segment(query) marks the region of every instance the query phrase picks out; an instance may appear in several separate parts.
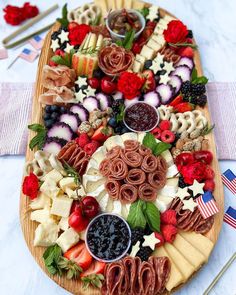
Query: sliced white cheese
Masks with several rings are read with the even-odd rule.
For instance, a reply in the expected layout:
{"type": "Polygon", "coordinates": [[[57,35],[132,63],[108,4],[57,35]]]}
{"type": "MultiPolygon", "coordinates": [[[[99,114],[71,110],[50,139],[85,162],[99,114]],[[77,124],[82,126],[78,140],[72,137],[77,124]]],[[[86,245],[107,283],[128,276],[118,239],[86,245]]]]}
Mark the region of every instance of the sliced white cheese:
{"type": "Polygon", "coordinates": [[[66,177],[64,178],[59,181],[59,185],[61,189],[65,192],[66,190],[66,188],[70,188],[70,189],[74,190],[77,186],[75,182],[73,177],[66,177]]]}
{"type": "Polygon", "coordinates": [[[97,197],[101,194],[100,193],[104,191],[105,189],[105,187],[103,183],[102,185],[96,188],[96,190],[90,192],[90,196],[97,197]]]}
{"type": "Polygon", "coordinates": [[[124,219],[127,219],[129,211],[126,205],[124,204],[122,204],[122,207],[121,214],[124,219]]]}
{"type": "Polygon", "coordinates": [[[177,190],[177,188],[175,186],[166,184],[162,189],[158,191],[158,194],[165,196],[172,197],[174,198],[176,194],[177,190]]]}
{"type": "Polygon", "coordinates": [[[62,233],[56,241],[56,242],[61,248],[64,254],[68,249],[69,249],[76,244],[77,244],[80,239],[80,237],[78,233],[71,228],[68,229],[62,233]]]}
{"type": "Polygon", "coordinates": [[[63,180],[63,175],[58,171],[55,169],[53,169],[53,170],[46,174],[42,179],[43,181],[52,180],[56,182],[57,184],[62,178],[63,180]]]}
{"type": "Polygon", "coordinates": [[[49,222],[45,223],[39,224],[35,231],[34,246],[40,246],[47,247],[55,244],[56,241],[58,237],[59,227],[55,222],[49,222]]]}
{"type": "Polygon", "coordinates": [[[59,196],[55,198],[54,198],[52,203],[51,214],[63,217],[68,217],[70,213],[71,208],[73,200],[74,199],[69,198],[65,196],[59,196]]]}
{"type": "Polygon", "coordinates": [[[78,199],[78,196],[76,190],[73,190],[69,188],[66,188],[65,193],[69,198],[74,199],[78,199]]]}
{"type": "Polygon", "coordinates": [[[157,206],[161,213],[167,210],[168,208],[169,210],[170,205],[173,200],[173,198],[172,197],[164,196],[158,194],[156,199],[154,203],[155,203],[156,207],[157,206]]]}
{"type": "Polygon", "coordinates": [[[133,132],[127,132],[129,133],[125,133],[121,135],[121,137],[123,141],[123,142],[127,140],[137,140],[137,134],[133,132]]]}
{"type": "Polygon", "coordinates": [[[154,50],[150,48],[146,45],[144,45],[140,53],[140,55],[141,55],[147,59],[147,60],[152,59],[153,59],[153,58],[155,54],[154,50]]]}
{"type": "Polygon", "coordinates": [[[106,179],[107,178],[102,178],[96,181],[88,181],[86,186],[85,188],[86,192],[90,194],[90,192],[92,192],[98,188],[100,186],[105,183],[106,179]]]}
{"type": "Polygon", "coordinates": [[[83,185],[86,189],[87,187],[88,182],[96,182],[102,179],[104,177],[100,174],[96,176],[92,175],[84,174],[82,179],[83,181],[83,185]]]}
{"type": "Polygon", "coordinates": [[[108,194],[105,194],[101,200],[99,201],[99,205],[101,209],[101,211],[105,212],[107,207],[108,201],[110,199],[108,194]]]}
{"type": "Polygon", "coordinates": [[[146,134],[146,132],[140,132],[138,133],[137,134],[138,138],[137,139],[140,144],[142,144],[144,138],[146,134]]]}
{"type": "Polygon", "coordinates": [[[120,135],[117,135],[110,137],[104,142],[104,146],[108,149],[106,150],[109,150],[118,145],[119,147],[120,145],[123,149],[124,146],[123,141],[120,135]]]}
{"type": "Polygon", "coordinates": [[[43,208],[47,207],[49,208],[51,204],[51,200],[48,196],[43,193],[39,193],[39,194],[36,199],[33,200],[30,204],[30,208],[34,210],[40,209],[44,209],[43,208]]]}
{"type": "Polygon", "coordinates": [[[60,229],[64,231],[65,231],[69,228],[68,217],[62,217],[59,222],[58,224],[60,229]]]}
{"type": "Polygon", "coordinates": [[[140,10],[144,8],[145,4],[144,2],[140,1],[134,0],[132,4],[132,9],[140,10]]]}
{"type": "Polygon", "coordinates": [[[89,49],[94,49],[96,46],[97,41],[97,37],[95,33],[91,33],[91,35],[88,46],[89,49]]]}
{"type": "Polygon", "coordinates": [[[92,156],[93,160],[94,158],[96,162],[97,160],[98,166],[105,157],[107,152],[107,151],[105,146],[101,146],[101,148],[100,146],[92,156]]]}
{"type": "Polygon", "coordinates": [[[86,173],[86,174],[90,174],[88,172],[90,168],[92,168],[98,170],[99,170],[99,166],[96,160],[92,158],[91,158],[87,166],[86,173]]]}
{"type": "Polygon", "coordinates": [[[45,209],[36,210],[31,212],[30,218],[33,222],[34,221],[41,223],[44,223],[51,219],[50,213],[50,209],[48,208],[43,208],[45,209]]]}
{"type": "Polygon", "coordinates": [[[47,179],[47,180],[43,182],[43,183],[40,187],[40,191],[47,195],[48,197],[52,198],[56,197],[59,193],[60,192],[60,188],[57,185],[55,181],[51,179],[47,179]]]}
{"type": "Polygon", "coordinates": [[[111,212],[115,214],[121,215],[122,217],[122,205],[120,201],[119,200],[115,200],[114,202],[113,200],[113,210],[111,212]]]}
{"type": "Polygon", "coordinates": [[[179,172],[175,164],[172,165],[168,167],[166,176],[167,178],[171,178],[177,175],[179,172]]]}
{"type": "Polygon", "coordinates": [[[153,34],[151,38],[156,42],[162,46],[163,44],[163,38],[165,38],[161,35],[153,34]]]}
{"type": "Polygon", "coordinates": [[[99,34],[97,40],[96,46],[96,50],[100,50],[100,49],[102,46],[104,38],[103,37],[101,34],[99,34]]]}
{"type": "Polygon", "coordinates": [[[53,168],[60,172],[64,177],[66,174],[66,172],[63,167],[61,163],[54,154],[51,154],[48,159],[52,167],[53,168]]]}

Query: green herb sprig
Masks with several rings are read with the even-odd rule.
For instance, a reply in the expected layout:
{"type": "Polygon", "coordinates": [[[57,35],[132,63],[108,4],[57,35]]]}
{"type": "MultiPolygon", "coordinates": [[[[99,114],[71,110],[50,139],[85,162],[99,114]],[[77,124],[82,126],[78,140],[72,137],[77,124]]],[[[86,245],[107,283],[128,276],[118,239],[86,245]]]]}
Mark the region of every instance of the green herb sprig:
{"type": "Polygon", "coordinates": [[[43,125],[39,124],[30,124],[32,125],[28,125],[28,129],[37,133],[37,135],[32,138],[29,144],[30,149],[33,150],[34,147],[36,147],[41,150],[45,142],[47,131],[45,127],[43,125]]]}
{"type": "Polygon", "coordinates": [[[91,284],[93,287],[100,288],[101,288],[102,284],[103,279],[104,281],[104,276],[101,274],[92,274],[90,275],[89,275],[85,277],[81,278],[81,279],[83,283],[83,289],[87,289],[91,284]]]}
{"type": "Polygon", "coordinates": [[[189,43],[185,42],[181,43],[182,42],[176,43],[170,43],[172,42],[168,43],[169,45],[175,48],[182,47],[190,47],[196,50],[198,47],[196,44],[189,43]]]}
{"type": "Polygon", "coordinates": [[[67,16],[68,13],[67,4],[65,4],[62,9],[62,17],[60,18],[55,19],[60,23],[61,23],[62,26],[67,27],[69,23],[67,16]]]}
{"type": "Polygon", "coordinates": [[[59,55],[55,55],[50,59],[57,64],[62,65],[64,65],[70,68],[72,67],[72,59],[73,55],[75,52],[75,50],[73,49],[69,52],[71,53],[65,53],[65,55],[63,57],[59,55]]]}
{"type": "Polygon", "coordinates": [[[204,136],[212,132],[215,127],[215,124],[209,126],[208,123],[203,129],[201,133],[202,136],[204,136]]]}
{"type": "Polygon", "coordinates": [[[116,122],[118,123],[123,121],[124,116],[125,106],[124,104],[123,104],[119,106],[119,111],[115,118],[116,118],[116,122]]]}
{"type": "Polygon", "coordinates": [[[144,17],[145,18],[148,16],[149,12],[149,8],[147,7],[145,7],[140,10],[139,11],[144,17]]]}
{"type": "Polygon", "coordinates": [[[151,133],[146,133],[146,135],[144,136],[142,144],[147,147],[151,149],[153,154],[157,156],[164,152],[165,151],[171,148],[171,145],[167,143],[161,142],[156,142],[156,140],[153,134],[151,133]]]}
{"type": "Polygon", "coordinates": [[[194,84],[202,84],[206,85],[208,82],[208,78],[204,76],[202,76],[198,77],[198,74],[196,68],[194,68],[191,75],[191,83],[194,84]]]}
{"type": "Polygon", "coordinates": [[[65,161],[63,161],[63,166],[66,172],[68,177],[73,177],[74,179],[75,184],[78,185],[81,183],[81,178],[80,176],[75,169],[71,166],[65,161]]]}
{"type": "Polygon", "coordinates": [[[122,40],[120,40],[120,39],[116,41],[116,44],[119,46],[123,47],[128,50],[132,50],[131,49],[133,45],[135,34],[135,30],[133,29],[131,30],[127,32],[126,31],[125,38],[122,40]]]}

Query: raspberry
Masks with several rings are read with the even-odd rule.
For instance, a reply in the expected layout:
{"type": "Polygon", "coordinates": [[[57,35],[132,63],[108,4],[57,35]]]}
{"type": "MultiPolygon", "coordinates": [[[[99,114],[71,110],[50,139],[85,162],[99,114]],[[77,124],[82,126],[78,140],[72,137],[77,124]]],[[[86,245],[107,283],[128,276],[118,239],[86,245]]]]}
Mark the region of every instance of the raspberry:
{"type": "Polygon", "coordinates": [[[205,182],[204,188],[203,186],[204,191],[209,191],[213,192],[215,188],[215,182],[213,180],[209,179],[208,178],[205,182]]]}
{"type": "Polygon", "coordinates": [[[88,135],[86,134],[88,133],[81,133],[77,141],[77,142],[81,148],[84,148],[86,144],[87,145],[89,142],[90,144],[90,139],[88,135]]]}
{"type": "Polygon", "coordinates": [[[161,137],[161,129],[158,127],[154,128],[151,132],[155,137],[156,139],[160,139],[161,137]]]}
{"type": "Polygon", "coordinates": [[[176,211],[171,209],[169,209],[167,210],[161,214],[161,222],[165,224],[171,224],[175,226],[176,226],[177,222],[176,217],[176,211]]]}
{"type": "Polygon", "coordinates": [[[171,126],[171,122],[167,120],[162,120],[164,121],[161,121],[159,125],[160,129],[164,131],[165,130],[170,130],[171,126]]]}
{"type": "Polygon", "coordinates": [[[205,179],[213,179],[215,175],[215,174],[212,168],[208,165],[205,167],[205,179]]]}
{"type": "Polygon", "coordinates": [[[175,239],[177,232],[177,228],[171,224],[166,224],[168,225],[162,225],[161,230],[161,231],[166,242],[170,243],[174,243],[173,242],[175,239]]]}
{"type": "Polygon", "coordinates": [[[166,143],[170,143],[174,142],[175,139],[175,135],[172,131],[168,130],[164,130],[161,134],[161,140],[166,143]]]}
{"type": "Polygon", "coordinates": [[[91,155],[96,151],[99,146],[98,147],[97,141],[93,141],[93,142],[88,143],[83,147],[85,148],[83,148],[86,153],[86,154],[91,155]]]}
{"type": "Polygon", "coordinates": [[[164,242],[164,238],[162,234],[157,232],[155,232],[155,237],[161,241],[154,246],[159,247],[163,245],[165,241],[164,242]]]}

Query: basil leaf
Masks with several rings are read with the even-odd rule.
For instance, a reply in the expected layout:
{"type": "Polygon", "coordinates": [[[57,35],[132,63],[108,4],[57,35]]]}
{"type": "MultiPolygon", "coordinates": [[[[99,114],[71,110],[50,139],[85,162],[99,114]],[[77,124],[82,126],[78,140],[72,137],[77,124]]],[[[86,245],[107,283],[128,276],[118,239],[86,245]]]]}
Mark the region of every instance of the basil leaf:
{"type": "Polygon", "coordinates": [[[45,129],[43,125],[39,124],[30,124],[32,125],[28,125],[28,129],[32,130],[33,131],[37,132],[41,131],[45,129]]]}
{"type": "Polygon", "coordinates": [[[159,142],[158,144],[157,142],[153,152],[154,154],[154,155],[158,156],[159,155],[163,152],[171,148],[171,145],[167,143],[163,142],[159,142]]]}
{"type": "Polygon", "coordinates": [[[68,12],[67,7],[67,3],[63,6],[62,11],[62,17],[63,19],[67,19],[67,14],[68,12]]]}
{"type": "Polygon", "coordinates": [[[197,77],[197,71],[195,67],[194,68],[191,75],[191,81],[195,80],[197,77]]]}
{"type": "Polygon", "coordinates": [[[58,55],[56,55],[52,57],[51,60],[57,64],[69,66],[68,63],[68,61],[65,61],[67,60],[58,55]]]}
{"type": "Polygon", "coordinates": [[[149,13],[149,8],[147,7],[145,7],[141,9],[140,12],[145,18],[146,18],[149,13]]]}
{"type": "Polygon", "coordinates": [[[208,83],[208,79],[204,76],[199,77],[195,78],[192,82],[194,84],[202,84],[206,85],[208,83]]]}
{"type": "Polygon", "coordinates": [[[68,19],[67,18],[68,11],[67,8],[67,4],[65,4],[62,9],[62,17],[60,18],[55,19],[60,23],[61,23],[62,26],[67,27],[69,23],[68,19]]]}
{"type": "Polygon", "coordinates": [[[122,41],[118,39],[116,42],[117,45],[119,46],[123,46],[123,45],[122,41]]]}
{"type": "Polygon", "coordinates": [[[144,214],[146,218],[148,224],[151,230],[155,231],[160,232],[160,213],[158,209],[154,204],[150,202],[146,202],[146,207],[144,211],[144,214]]]}
{"type": "Polygon", "coordinates": [[[131,31],[127,32],[127,34],[126,35],[123,44],[124,42],[124,48],[128,50],[132,50],[130,49],[132,48],[135,35],[135,31],[133,28],[131,31]]]}
{"type": "Polygon", "coordinates": [[[154,152],[156,144],[157,144],[156,141],[156,140],[153,134],[151,133],[146,133],[146,135],[144,136],[142,144],[147,147],[151,149],[152,151],[153,152],[154,152]]]}
{"type": "Polygon", "coordinates": [[[143,212],[146,208],[146,204],[143,200],[139,200],[131,204],[127,220],[131,228],[138,228],[136,227],[142,228],[144,229],[146,225],[146,219],[143,213],[143,212]]]}

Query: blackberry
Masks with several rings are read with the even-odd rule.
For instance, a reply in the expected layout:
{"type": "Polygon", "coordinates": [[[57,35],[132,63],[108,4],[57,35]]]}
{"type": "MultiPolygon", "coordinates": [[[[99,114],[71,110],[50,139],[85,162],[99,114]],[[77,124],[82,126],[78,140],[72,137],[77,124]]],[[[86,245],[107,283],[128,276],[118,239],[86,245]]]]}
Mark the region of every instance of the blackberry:
{"type": "Polygon", "coordinates": [[[198,84],[192,84],[191,89],[192,93],[197,95],[201,95],[205,93],[206,91],[205,85],[200,83],[198,84]]]}
{"type": "Polygon", "coordinates": [[[151,235],[153,232],[148,225],[147,225],[144,232],[146,236],[147,235],[151,235]]]}
{"type": "Polygon", "coordinates": [[[181,92],[184,94],[191,93],[191,82],[189,81],[187,81],[183,83],[181,88],[181,92]]]}
{"type": "Polygon", "coordinates": [[[120,107],[123,103],[123,99],[119,99],[115,100],[112,104],[112,109],[114,114],[118,114],[120,111],[120,107]]]}
{"type": "Polygon", "coordinates": [[[203,107],[203,105],[204,107],[207,102],[207,97],[204,93],[203,95],[199,96],[197,100],[197,103],[198,105],[203,107]]]}
{"type": "Polygon", "coordinates": [[[58,36],[60,33],[61,32],[56,31],[52,33],[51,38],[52,40],[56,40],[58,36]]]}
{"type": "Polygon", "coordinates": [[[132,246],[136,244],[139,241],[143,242],[143,238],[144,234],[145,234],[143,229],[141,228],[136,228],[132,230],[131,231],[131,244],[132,246]]]}
{"type": "Polygon", "coordinates": [[[192,96],[191,97],[189,101],[191,103],[197,105],[198,103],[198,97],[194,95],[192,96]]]}
{"type": "Polygon", "coordinates": [[[184,188],[188,186],[189,185],[184,182],[184,178],[181,176],[180,175],[178,185],[180,188],[184,188]]]}
{"type": "Polygon", "coordinates": [[[188,33],[187,38],[193,38],[193,34],[192,30],[188,30],[188,33]]]}
{"type": "Polygon", "coordinates": [[[68,41],[63,42],[60,46],[60,49],[64,51],[67,45],[68,41]]]}
{"type": "Polygon", "coordinates": [[[138,258],[139,256],[142,261],[147,261],[149,257],[149,255],[150,257],[153,251],[150,247],[146,246],[148,247],[141,247],[139,251],[138,251],[136,255],[138,258]]]}
{"type": "Polygon", "coordinates": [[[152,65],[152,60],[146,60],[144,64],[144,70],[145,70],[149,69],[152,65]]]}
{"type": "Polygon", "coordinates": [[[187,93],[183,95],[183,101],[188,102],[190,102],[191,98],[191,96],[192,96],[190,92],[187,92],[187,93]]]}

